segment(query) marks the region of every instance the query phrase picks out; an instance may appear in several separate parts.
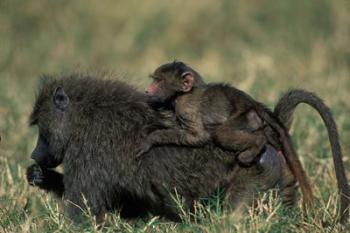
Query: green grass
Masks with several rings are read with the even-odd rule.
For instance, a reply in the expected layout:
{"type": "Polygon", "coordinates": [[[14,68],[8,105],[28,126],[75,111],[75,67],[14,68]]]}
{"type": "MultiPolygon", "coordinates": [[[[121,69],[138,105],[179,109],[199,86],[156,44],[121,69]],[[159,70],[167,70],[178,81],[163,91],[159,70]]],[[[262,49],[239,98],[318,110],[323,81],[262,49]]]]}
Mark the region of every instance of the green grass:
{"type": "MultiPolygon", "coordinates": [[[[212,0],[194,1],[162,1],[158,0],[140,1],[80,1],[0,0],[0,133],[2,140],[0,144],[0,232],[97,232],[92,219],[84,226],[74,226],[62,214],[62,209],[53,197],[28,186],[25,180],[25,169],[31,163],[29,156],[35,144],[36,130],[29,128],[27,121],[35,95],[39,76],[45,73],[58,73],[75,69],[109,71],[119,74],[124,80],[143,90],[148,82],[147,75],[162,63],[175,59],[182,60],[192,65],[209,81],[230,83],[246,91],[272,108],[280,95],[292,88],[304,88],[315,92],[324,99],[333,111],[340,133],[348,176],[349,172],[350,104],[350,14],[350,2],[345,0],[326,1],[285,0],[217,1],[212,0]]],[[[133,221],[120,220],[118,213],[110,214],[102,231],[110,232],[344,232],[334,221],[338,209],[335,176],[326,130],[319,116],[307,107],[299,107],[296,113],[292,133],[295,145],[310,178],[317,198],[317,210],[313,217],[302,218],[300,210],[286,213],[272,194],[264,196],[265,202],[260,203],[257,210],[243,213],[225,214],[215,208],[199,205],[196,217],[184,212],[182,223],[173,223],[154,216],[133,221]]]]}

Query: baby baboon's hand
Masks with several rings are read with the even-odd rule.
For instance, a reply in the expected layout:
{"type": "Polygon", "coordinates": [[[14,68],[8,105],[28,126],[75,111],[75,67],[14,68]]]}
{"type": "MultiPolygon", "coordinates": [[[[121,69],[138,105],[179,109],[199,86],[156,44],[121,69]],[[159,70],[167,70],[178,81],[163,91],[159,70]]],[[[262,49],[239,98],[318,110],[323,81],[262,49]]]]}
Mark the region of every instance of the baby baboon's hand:
{"type": "Polygon", "coordinates": [[[153,144],[149,143],[146,139],[146,141],[143,141],[136,149],[136,158],[139,158],[151,149],[152,145],[153,144]]]}

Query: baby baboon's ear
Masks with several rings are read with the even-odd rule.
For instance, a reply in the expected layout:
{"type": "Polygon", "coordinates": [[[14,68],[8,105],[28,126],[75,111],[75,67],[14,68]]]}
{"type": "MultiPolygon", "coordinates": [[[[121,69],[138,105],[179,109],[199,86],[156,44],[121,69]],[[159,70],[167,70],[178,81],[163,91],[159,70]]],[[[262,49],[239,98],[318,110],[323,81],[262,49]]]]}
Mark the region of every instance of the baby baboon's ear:
{"type": "Polygon", "coordinates": [[[192,90],[194,82],[194,76],[192,72],[185,72],[181,75],[182,79],[182,83],[181,90],[184,92],[188,92],[192,90]]]}
{"type": "Polygon", "coordinates": [[[63,88],[59,87],[55,89],[53,96],[53,102],[56,108],[61,110],[64,111],[68,106],[70,101],[69,98],[65,92],[63,88]]]}

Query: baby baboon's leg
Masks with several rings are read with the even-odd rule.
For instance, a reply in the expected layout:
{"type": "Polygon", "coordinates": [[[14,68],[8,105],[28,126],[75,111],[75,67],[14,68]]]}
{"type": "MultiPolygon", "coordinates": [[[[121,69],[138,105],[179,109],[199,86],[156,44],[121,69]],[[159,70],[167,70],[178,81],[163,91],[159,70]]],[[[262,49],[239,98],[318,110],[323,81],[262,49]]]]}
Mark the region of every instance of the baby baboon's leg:
{"type": "Polygon", "coordinates": [[[249,164],[254,161],[261,152],[265,146],[267,141],[264,131],[263,127],[264,123],[255,110],[253,108],[247,112],[244,112],[238,115],[233,116],[229,119],[222,125],[217,128],[215,136],[217,143],[226,149],[233,150],[239,152],[238,158],[241,163],[245,164],[249,164]]]}
{"type": "Polygon", "coordinates": [[[254,161],[254,160],[260,153],[264,147],[266,143],[266,138],[262,131],[251,132],[243,130],[231,128],[225,125],[219,127],[216,131],[215,136],[216,143],[224,148],[229,150],[233,150],[239,152],[238,158],[241,163],[245,164],[249,164],[254,161]]]}

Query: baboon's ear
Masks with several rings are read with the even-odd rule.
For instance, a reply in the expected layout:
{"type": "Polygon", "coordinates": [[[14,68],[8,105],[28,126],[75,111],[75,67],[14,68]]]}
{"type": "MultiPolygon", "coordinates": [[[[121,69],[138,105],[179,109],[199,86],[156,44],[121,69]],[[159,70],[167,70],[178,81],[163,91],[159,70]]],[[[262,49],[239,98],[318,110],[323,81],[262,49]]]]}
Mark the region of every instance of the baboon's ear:
{"type": "Polygon", "coordinates": [[[192,90],[194,81],[194,77],[192,72],[185,72],[181,75],[182,79],[182,83],[181,90],[184,92],[188,92],[192,90]]]}
{"type": "Polygon", "coordinates": [[[55,89],[53,96],[53,102],[56,108],[62,110],[62,111],[66,109],[68,107],[70,100],[69,102],[69,98],[63,89],[64,88],[59,87],[55,89]]]}

